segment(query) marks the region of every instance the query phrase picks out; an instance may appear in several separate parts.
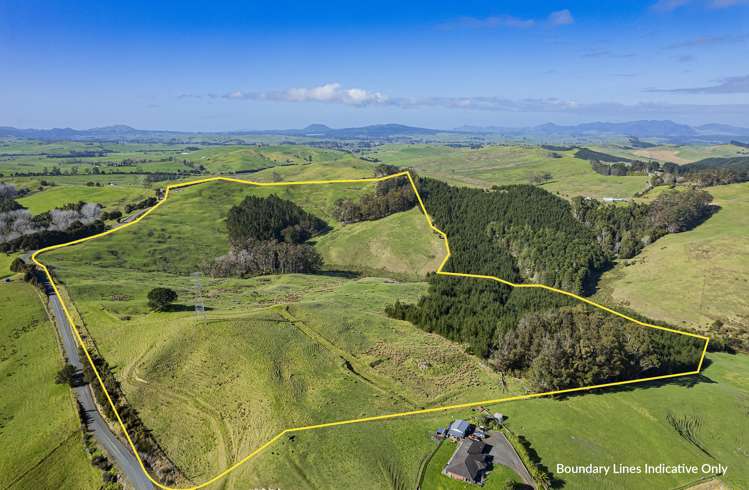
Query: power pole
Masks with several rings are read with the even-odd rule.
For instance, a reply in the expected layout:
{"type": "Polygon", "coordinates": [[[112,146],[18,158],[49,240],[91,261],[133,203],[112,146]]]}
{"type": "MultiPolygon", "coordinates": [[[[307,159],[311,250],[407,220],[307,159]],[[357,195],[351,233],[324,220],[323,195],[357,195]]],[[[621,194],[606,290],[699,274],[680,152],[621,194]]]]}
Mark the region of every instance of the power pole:
{"type": "Polygon", "coordinates": [[[203,297],[201,280],[202,274],[200,271],[192,273],[194,292],[195,313],[196,325],[200,325],[207,326],[207,319],[205,311],[205,307],[203,297]]]}

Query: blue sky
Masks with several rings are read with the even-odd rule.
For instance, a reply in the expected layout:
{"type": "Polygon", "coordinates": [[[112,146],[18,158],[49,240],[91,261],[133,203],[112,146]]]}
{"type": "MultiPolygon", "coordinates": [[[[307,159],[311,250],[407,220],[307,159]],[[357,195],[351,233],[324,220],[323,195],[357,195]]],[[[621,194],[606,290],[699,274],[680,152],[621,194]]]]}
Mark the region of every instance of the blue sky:
{"type": "Polygon", "coordinates": [[[550,1],[362,2],[220,2],[144,2],[0,0],[0,124],[21,127],[93,127],[120,123],[148,129],[208,130],[285,128],[318,122],[338,127],[390,122],[445,128],[469,125],[523,126],[547,122],[572,123],[597,120],[670,119],[691,124],[714,122],[749,125],[749,0],[550,1]]]}

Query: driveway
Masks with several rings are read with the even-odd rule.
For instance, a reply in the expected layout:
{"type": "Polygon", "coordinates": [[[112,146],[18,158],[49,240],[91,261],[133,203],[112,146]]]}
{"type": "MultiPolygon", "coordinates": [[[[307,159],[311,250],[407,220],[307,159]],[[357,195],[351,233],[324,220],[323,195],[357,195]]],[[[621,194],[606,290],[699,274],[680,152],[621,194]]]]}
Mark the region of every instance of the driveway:
{"type": "Polygon", "coordinates": [[[483,441],[492,447],[490,453],[494,465],[500,464],[510,468],[520,477],[523,483],[530,486],[535,489],[536,486],[529,472],[513,447],[502,432],[494,430],[490,433],[492,434],[483,441]]]}

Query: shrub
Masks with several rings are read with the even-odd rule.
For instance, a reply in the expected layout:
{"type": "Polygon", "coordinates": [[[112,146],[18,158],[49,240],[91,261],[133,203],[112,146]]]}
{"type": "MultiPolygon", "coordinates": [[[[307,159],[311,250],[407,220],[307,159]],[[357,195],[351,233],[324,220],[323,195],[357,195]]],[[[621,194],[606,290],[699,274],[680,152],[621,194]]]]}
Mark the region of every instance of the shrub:
{"type": "Polygon", "coordinates": [[[162,310],[172,303],[177,300],[178,296],[174,290],[162,287],[157,287],[148,292],[148,304],[150,308],[156,311],[162,310]]]}

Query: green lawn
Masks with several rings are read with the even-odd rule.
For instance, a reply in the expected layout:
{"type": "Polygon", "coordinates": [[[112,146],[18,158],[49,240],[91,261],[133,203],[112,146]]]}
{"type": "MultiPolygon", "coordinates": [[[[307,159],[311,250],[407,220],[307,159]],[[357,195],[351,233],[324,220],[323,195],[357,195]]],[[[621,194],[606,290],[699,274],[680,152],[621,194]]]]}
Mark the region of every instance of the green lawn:
{"type": "Polygon", "coordinates": [[[456,185],[487,187],[494,185],[529,184],[534,175],[546,172],[551,174],[551,180],[543,185],[545,189],[566,197],[581,195],[598,198],[607,197],[629,197],[645,188],[647,181],[646,176],[603,176],[593,171],[589,162],[572,157],[574,151],[557,152],[562,158],[551,157],[552,152],[536,146],[516,145],[492,145],[477,149],[456,148],[434,145],[384,145],[370,154],[386,163],[413,168],[421,175],[432,176],[456,185]]]}
{"type": "Polygon", "coordinates": [[[454,480],[442,474],[442,469],[444,468],[457,447],[457,443],[445,441],[441,445],[427,466],[422,484],[423,490],[467,490],[479,488],[490,489],[505,489],[506,482],[513,480],[518,482],[522,481],[520,476],[516,475],[514,471],[507,467],[502,465],[495,465],[487,477],[482,487],[478,487],[474,484],[454,480]]]}
{"type": "Polygon", "coordinates": [[[75,406],[68,387],[54,384],[55,375],[62,365],[53,327],[48,320],[37,294],[30,285],[17,281],[0,284],[0,302],[4,306],[0,311],[0,448],[0,487],[19,489],[64,488],[97,489],[101,482],[100,472],[90,465],[84,450],[75,406]]]}
{"type": "Polygon", "coordinates": [[[18,202],[24,206],[33,214],[38,214],[63,205],[80,201],[101,204],[105,209],[110,210],[118,209],[124,212],[124,205],[128,203],[134,203],[154,194],[153,191],[142,187],[130,186],[104,186],[100,187],[81,185],[66,185],[46,188],[42,191],[36,191],[18,200],[18,202]]]}
{"type": "Polygon", "coordinates": [[[602,295],[651,317],[675,324],[698,328],[719,320],[746,336],[749,331],[749,232],[749,182],[706,189],[714,196],[714,203],[722,208],[704,223],[691,231],[665,236],[646,248],[633,260],[619,265],[613,270],[605,274],[601,283],[602,295]]]}

